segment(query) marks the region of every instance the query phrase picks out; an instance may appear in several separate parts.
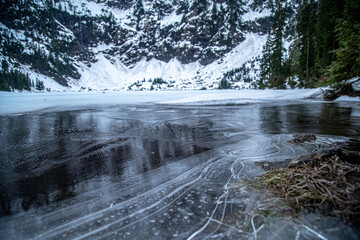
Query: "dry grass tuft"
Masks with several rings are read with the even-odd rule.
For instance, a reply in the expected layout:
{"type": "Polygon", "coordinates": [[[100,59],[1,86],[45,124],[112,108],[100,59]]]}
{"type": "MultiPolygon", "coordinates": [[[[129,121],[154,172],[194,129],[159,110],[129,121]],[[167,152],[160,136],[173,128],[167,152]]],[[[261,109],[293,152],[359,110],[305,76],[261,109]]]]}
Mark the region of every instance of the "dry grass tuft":
{"type": "Polygon", "coordinates": [[[323,213],[331,215],[339,215],[345,219],[354,222],[359,222],[360,212],[360,165],[343,162],[337,155],[333,155],[320,161],[315,161],[298,164],[296,167],[276,169],[269,172],[257,178],[258,182],[271,190],[275,194],[281,197],[296,210],[304,208],[313,208],[321,210],[323,213]]]}

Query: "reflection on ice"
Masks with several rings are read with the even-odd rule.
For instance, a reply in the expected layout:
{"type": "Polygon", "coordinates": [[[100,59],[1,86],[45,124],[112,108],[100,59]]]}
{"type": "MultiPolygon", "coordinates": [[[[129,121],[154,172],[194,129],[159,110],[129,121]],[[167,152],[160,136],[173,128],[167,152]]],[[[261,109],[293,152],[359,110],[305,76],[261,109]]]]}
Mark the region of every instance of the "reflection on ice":
{"type": "Polygon", "coordinates": [[[241,185],[241,181],[255,176],[265,171],[255,162],[268,161],[281,161],[301,155],[320,147],[320,142],[301,146],[288,143],[293,133],[307,132],[321,134],[320,139],[324,142],[332,135],[333,142],[341,140],[341,136],[357,137],[360,122],[350,106],[342,107],[336,104],[315,104],[311,106],[303,104],[285,105],[276,105],[259,104],[238,106],[193,108],[189,107],[139,106],[45,113],[38,113],[0,118],[0,155],[1,159],[0,178],[0,239],[37,238],[41,239],[128,238],[188,238],[193,239],[216,238],[245,238],[276,239],[280,236],[284,238],[308,239],[334,236],[327,226],[336,226],[339,240],[342,235],[351,238],[355,236],[355,230],[335,219],[304,215],[294,222],[288,215],[261,215],[258,210],[270,203],[276,203],[276,199],[267,199],[265,195],[254,189],[241,185]]]}
{"type": "MultiPolygon", "coordinates": [[[[102,123],[99,132],[93,115],[84,117],[82,113],[75,114],[69,113],[59,113],[52,116],[45,115],[40,117],[13,120],[19,121],[26,126],[30,125],[27,133],[22,132],[21,145],[18,143],[19,139],[17,134],[10,136],[6,141],[16,143],[15,147],[25,152],[19,152],[16,158],[12,157],[6,160],[13,163],[12,173],[4,169],[4,176],[5,182],[3,182],[4,194],[8,198],[2,198],[2,213],[8,215],[20,211],[19,202],[23,210],[28,210],[32,205],[39,206],[62,200],[76,195],[76,186],[85,180],[94,178],[98,176],[108,176],[113,180],[126,180],[130,178],[160,167],[171,162],[206,151],[208,148],[198,145],[211,136],[205,126],[197,128],[184,125],[165,123],[146,124],[140,121],[122,121],[117,128],[104,130],[102,123]],[[44,125],[35,126],[34,121],[40,121],[47,125],[53,126],[45,134],[43,129],[44,125]],[[43,133],[48,139],[41,140],[43,133]],[[118,137],[112,130],[120,133],[118,137]],[[22,174],[21,178],[15,178],[22,174]]],[[[111,120],[115,123],[109,125],[116,126],[117,120],[111,120]]],[[[7,158],[7,152],[3,156],[7,158]]]]}

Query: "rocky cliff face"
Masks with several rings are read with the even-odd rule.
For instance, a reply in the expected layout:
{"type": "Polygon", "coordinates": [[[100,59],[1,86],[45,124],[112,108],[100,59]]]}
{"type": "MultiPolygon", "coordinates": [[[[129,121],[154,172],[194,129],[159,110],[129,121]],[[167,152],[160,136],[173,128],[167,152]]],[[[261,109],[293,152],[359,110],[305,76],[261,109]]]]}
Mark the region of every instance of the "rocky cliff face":
{"type": "MultiPolygon", "coordinates": [[[[263,39],[270,30],[272,21],[271,12],[272,0],[125,0],[19,0],[15,1],[1,1],[0,8],[1,55],[2,69],[19,69],[32,78],[38,78],[39,74],[47,76],[64,86],[90,87],[96,87],[105,78],[112,81],[114,86],[122,86],[127,82],[127,88],[131,88],[130,84],[146,82],[150,72],[150,77],[166,78],[168,85],[178,79],[181,72],[192,73],[182,78],[192,85],[196,80],[198,88],[205,85],[201,81],[203,73],[211,78],[214,68],[205,66],[222,65],[228,56],[237,59],[243,50],[239,49],[235,52],[237,47],[248,40],[249,36],[263,39]],[[172,77],[166,71],[166,66],[168,71],[176,70],[178,74],[172,77]],[[106,65],[106,74],[99,71],[106,65]]],[[[223,72],[232,70],[258,54],[264,40],[255,40],[257,44],[252,54],[242,57],[240,62],[234,63],[218,69],[221,73],[217,73],[213,81],[218,81],[223,72]]],[[[289,17],[294,6],[289,3],[289,17]]],[[[102,86],[111,88],[112,84],[108,83],[102,86]]],[[[210,83],[205,86],[212,88],[210,83]]]]}

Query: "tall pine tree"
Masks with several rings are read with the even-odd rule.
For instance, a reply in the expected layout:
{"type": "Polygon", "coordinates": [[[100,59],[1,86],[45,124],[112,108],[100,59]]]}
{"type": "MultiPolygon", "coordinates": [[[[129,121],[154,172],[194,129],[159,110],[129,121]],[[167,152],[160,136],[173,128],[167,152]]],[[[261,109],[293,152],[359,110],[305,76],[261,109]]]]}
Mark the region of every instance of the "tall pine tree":
{"type": "Polygon", "coordinates": [[[325,0],[319,0],[318,6],[318,10],[316,28],[316,66],[320,74],[323,74],[325,69],[335,60],[335,54],[334,50],[339,49],[339,42],[334,31],[337,23],[342,16],[343,11],[344,7],[344,0],[331,0],[333,1],[325,0]]]}
{"type": "Polygon", "coordinates": [[[343,13],[343,18],[338,22],[337,27],[338,38],[340,47],[335,52],[336,56],[336,60],[332,62],[329,73],[330,75],[330,81],[335,82],[348,79],[356,76],[360,76],[360,11],[360,2],[357,0],[346,0],[343,13]]]}
{"type": "Polygon", "coordinates": [[[231,28],[234,29],[240,25],[241,25],[241,16],[244,12],[244,4],[242,0],[229,0],[227,1],[229,14],[228,15],[228,20],[231,28]]]}
{"type": "Polygon", "coordinates": [[[297,23],[295,29],[295,41],[292,55],[297,57],[293,58],[292,71],[294,74],[298,75],[300,79],[305,81],[304,85],[310,87],[314,85],[314,82],[317,76],[317,72],[315,70],[316,42],[316,27],[315,29],[317,18],[317,2],[314,0],[302,0],[299,5],[297,17],[297,23]]]}
{"type": "Polygon", "coordinates": [[[283,41],[285,24],[285,15],[286,5],[280,0],[275,0],[273,12],[273,26],[263,51],[263,57],[261,61],[261,77],[262,75],[261,83],[265,84],[269,87],[283,88],[285,76],[284,75],[284,66],[285,58],[284,54],[285,50],[283,41]]]}
{"type": "Polygon", "coordinates": [[[136,2],[134,4],[133,15],[135,18],[136,25],[136,29],[138,32],[141,28],[141,19],[144,18],[145,11],[144,8],[142,1],[143,0],[136,0],[136,2]]]}

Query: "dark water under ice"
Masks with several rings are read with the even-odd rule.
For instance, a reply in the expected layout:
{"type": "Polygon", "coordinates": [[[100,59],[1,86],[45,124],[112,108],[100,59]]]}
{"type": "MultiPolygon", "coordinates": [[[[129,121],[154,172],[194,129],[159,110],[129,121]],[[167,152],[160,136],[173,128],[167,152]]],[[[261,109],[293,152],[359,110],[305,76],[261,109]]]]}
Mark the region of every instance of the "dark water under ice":
{"type": "Polygon", "coordinates": [[[149,239],[220,239],[360,239],[356,228],[343,224],[339,219],[320,216],[312,213],[306,214],[295,220],[287,216],[263,216],[257,212],[265,200],[261,192],[247,188],[239,184],[240,180],[251,178],[265,171],[255,163],[261,161],[280,161],[352,139],[360,139],[360,104],[305,102],[282,103],[275,103],[232,106],[210,106],[196,107],[147,105],[135,106],[100,107],[77,110],[52,112],[51,110],[21,115],[0,116],[0,239],[98,239],[149,239]],[[300,145],[287,143],[295,133],[312,133],[318,136],[317,142],[300,145]]]}

